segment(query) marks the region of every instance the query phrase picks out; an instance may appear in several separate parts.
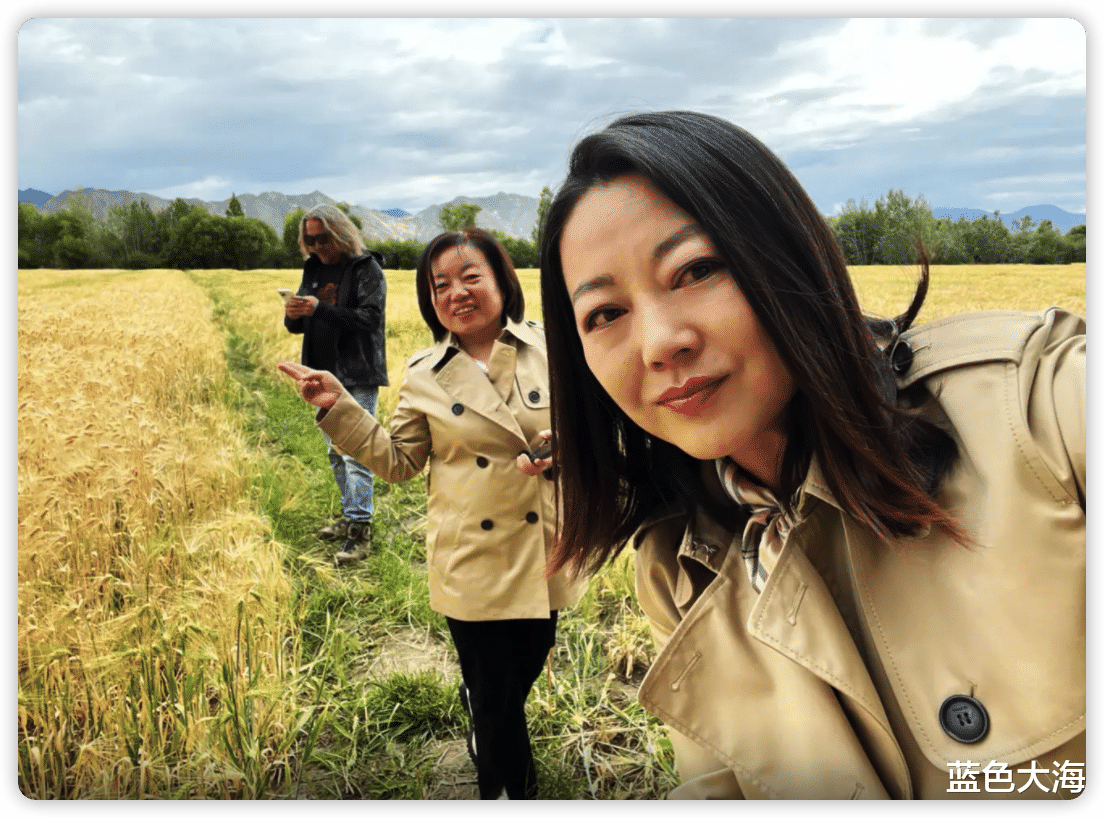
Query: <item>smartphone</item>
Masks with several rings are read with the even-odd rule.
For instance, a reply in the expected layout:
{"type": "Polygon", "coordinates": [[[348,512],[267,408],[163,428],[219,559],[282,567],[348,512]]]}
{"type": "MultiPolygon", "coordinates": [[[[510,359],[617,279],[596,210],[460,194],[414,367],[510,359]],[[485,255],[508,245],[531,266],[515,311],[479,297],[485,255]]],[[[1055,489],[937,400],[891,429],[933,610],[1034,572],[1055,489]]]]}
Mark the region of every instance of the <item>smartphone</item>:
{"type": "Polygon", "coordinates": [[[277,291],[283,299],[285,303],[294,295],[294,291],[290,289],[284,288],[278,288],[277,291]]]}
{"type": "Polygon", "coordinates": [[[532,451],[526,452],[532,463],[539,459],[548,458],[551,454],[552,448],[550,440],[546,440],[532,451]]]}

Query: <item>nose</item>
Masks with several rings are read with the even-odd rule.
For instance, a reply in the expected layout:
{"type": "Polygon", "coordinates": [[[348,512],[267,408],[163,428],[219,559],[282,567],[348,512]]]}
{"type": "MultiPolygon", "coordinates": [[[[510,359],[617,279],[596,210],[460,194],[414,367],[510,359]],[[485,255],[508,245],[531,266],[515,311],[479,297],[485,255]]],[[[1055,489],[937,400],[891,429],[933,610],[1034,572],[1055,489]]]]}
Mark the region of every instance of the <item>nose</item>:
{"type": "Polygon", "coordinates": [[[690,318],[659,303],[655,303],[641,310],[642,325],[642,354],[645,366],[657,371],[692,361],[700,351],[701,339],[690,318]]]}
{"type": "Polygon", "coordinates": [[[444,294],[449,302],[462,300],[470,293],[463,279],[456,279],[450,282],[444,294]]]}

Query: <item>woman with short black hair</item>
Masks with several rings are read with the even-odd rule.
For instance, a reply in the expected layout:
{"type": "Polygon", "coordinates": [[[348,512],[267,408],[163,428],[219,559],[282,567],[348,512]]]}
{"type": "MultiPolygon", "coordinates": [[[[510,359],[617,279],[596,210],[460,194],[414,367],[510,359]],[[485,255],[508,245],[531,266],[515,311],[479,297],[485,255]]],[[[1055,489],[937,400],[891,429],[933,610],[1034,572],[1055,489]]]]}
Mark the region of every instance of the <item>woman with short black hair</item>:
{"type": "Polygon", "coordinates": [[[524,295],[507,252],[493,236],[475,227],[441,234],[427,245],[417,266],[416,283],[420,308],[437,344],[411,356],[388,431],[351,399],[332,375],[284,361],[279,368],[294,378],[304,399],[319,407],[318,424],[337,446],[389,482],[402,482],[422,473],[428,463],[426,552],[431,608],[445,616],[461,665],[460,699],[471,720],[468,749],[477,770],[481,799],[537,797],[537,777],[525,719],[525,701],[555,642],[558,612],[579,600],[586,584],[560,573],[545,574],[555,527],[551,460],[536,453],[546,439],[550,402],[543,328],[524,319],[524,295]]]}

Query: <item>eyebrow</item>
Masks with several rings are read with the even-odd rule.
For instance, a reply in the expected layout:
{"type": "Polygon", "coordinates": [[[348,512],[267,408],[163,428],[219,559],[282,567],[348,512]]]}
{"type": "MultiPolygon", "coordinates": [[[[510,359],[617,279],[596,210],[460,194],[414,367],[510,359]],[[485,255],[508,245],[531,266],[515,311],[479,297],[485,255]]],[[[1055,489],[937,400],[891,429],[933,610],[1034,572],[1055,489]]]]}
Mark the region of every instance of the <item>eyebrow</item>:
{"type": "Polygon", "coordinates": [[[595,277],[581,283],[571,294],[570,298],[573,305],[582,296],[591,291],[613,286],[615,282],[611,275],[606,274],[595,277]]]}
{"type": "Polygon", "coordinates": [[[695,236],[703,233],[702,229],[696,222],[692,222],[676,232],[666,239],[658,244],[653,252],[653,260],[658,261],[682,244],[695,236]]]}
{"type": "MultiPolygon", "coordinates": [[[[658,262],[682,244],[703,232],[699,225],[695,222],[682,228],[658,244],[653,251],[653,259],[658,262]]],[[[573,305],[582,296],[591,291],[613,286],[615,282],[611,275],[603,274],[583,282],[571,293],[570,299],[573,305]]]]}

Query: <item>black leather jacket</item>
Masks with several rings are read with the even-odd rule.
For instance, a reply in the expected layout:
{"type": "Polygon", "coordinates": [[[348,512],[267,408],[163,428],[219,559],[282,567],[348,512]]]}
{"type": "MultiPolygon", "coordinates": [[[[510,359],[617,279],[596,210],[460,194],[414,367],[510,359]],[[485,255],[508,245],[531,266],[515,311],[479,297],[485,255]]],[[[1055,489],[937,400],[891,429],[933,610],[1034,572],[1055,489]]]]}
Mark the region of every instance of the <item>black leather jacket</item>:
{"type": "MultiPolygon", "coordinates": [[[[377,251],[367,251],[361,255],[347,260],[337,287],[336,302],[332,305],[320,300],[313,315],[292,319],[285,316],[284,323],[289,332],[305,334],[301,363],[312,368],[329,368],[309,359],[311,333],[323,330],[319,322],[327,322],[326,334],[334,339],[336,367],[334,373],[344,386],[388,386],[384,324],[385,316],[386,282],[381,266],[383,258],[377,251]]],[[[317,286],[315,273],[322,264],[313,253],[304,264],[303,278],[297,295],[316,295],[317,286]]]]}

